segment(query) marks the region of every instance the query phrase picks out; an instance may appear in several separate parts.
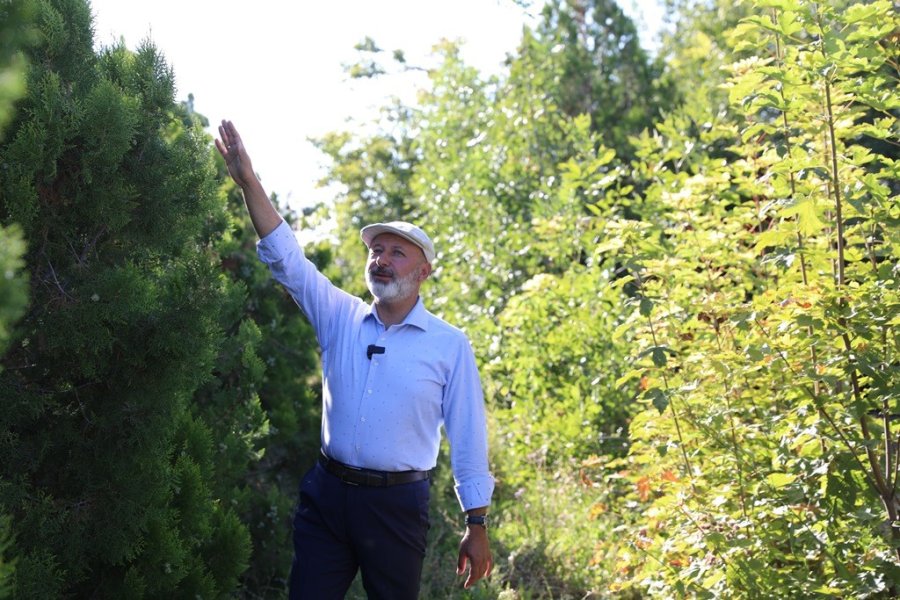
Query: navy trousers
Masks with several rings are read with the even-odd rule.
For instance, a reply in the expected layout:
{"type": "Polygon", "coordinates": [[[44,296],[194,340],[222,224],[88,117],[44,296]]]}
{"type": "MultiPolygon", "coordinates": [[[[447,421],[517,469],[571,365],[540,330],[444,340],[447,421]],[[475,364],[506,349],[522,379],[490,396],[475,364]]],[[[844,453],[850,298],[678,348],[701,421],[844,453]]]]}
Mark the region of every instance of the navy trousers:
{"type": "Polygon", "coordinates": [[[429,480],[386,487],[366,487],[347,484],[318,464],[304,476],[300,488],[300,496],[293,526],[294,559],[290,577],[290,600],[340,600],[344,597],[358,571],[362,573],[362,580],[369,599],[415,600],[418,596],[428,528],[429,480]]]}

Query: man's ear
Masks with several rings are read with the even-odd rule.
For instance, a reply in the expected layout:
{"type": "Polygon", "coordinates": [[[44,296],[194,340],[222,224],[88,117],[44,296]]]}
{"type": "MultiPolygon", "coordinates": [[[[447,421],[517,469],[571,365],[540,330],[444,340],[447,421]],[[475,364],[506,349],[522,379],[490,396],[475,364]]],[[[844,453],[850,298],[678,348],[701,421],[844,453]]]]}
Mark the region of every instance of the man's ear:
{"type": "Polygon", "coordinates": [[[433,268],[429,262],[425,262],[422,266],[420,272],[420,276],[419,281],[422,282],[428,278],[432,272],[433,268]]]}

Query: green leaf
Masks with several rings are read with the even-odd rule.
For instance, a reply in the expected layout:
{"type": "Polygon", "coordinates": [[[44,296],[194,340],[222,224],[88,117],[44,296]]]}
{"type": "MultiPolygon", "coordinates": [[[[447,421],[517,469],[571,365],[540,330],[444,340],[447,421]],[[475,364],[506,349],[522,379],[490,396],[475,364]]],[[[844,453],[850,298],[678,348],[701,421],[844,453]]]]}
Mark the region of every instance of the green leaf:
{"type": "Polygon", "coordinates": [[[844,590],[837,588],[824,585],[813,590],[818,594],[836,597],[844,597],[844,590]]]}
{"type": "Polygon", "coordinates": [[[717,551],[725,547],[727,543],[726,537],[718,532],[712,531],[704,536],[704,541],[707,547],[708,548],[713,551],[717,551]]]}
{"type": "Polygon", "coordinates": [[[819,219],[815,205],[814,198],[810,196],[786,208],[782,212],[782,216],[791,216],[796,215],[798,220],[798,225],[800,232],[804,235],[812,235],[818,233],[824,227],[824,223],[819,219]]]}
{"type": "Polygon", "coordinates": [[[666,346],[653,346],[646,349],[639,354],[637,358],[641,358],[649,354],[657,367],[664,367],[667,363],[667,352],[674,356],[676,353],[672,349],[666,346]]]}
{"type": "Polygon", "coordinates": [[[757,241],[754,247],[755,252],[759,252],[768,247],[776,247],[783,246],[788,240],[792,240],[794,236],[792,232],[776,228],[760,233],[757,237],[757,241]]]}
{"type": "Polygon", "coordinates": [[[602,208],[596,204],[589,203],[585,205],[590,212],[596,216],[603,216],[607,212],[605,208],[602,208]]]}
{"type": "Polygon", "coordinates": [[[796,479],[796,475],[782,472],[778,472],[769,474],[766,478],[767,483],[773,487],[777,488],[781,488],[793,483],[796,479]]]}
{"type": "Polygon", "coordinates": [[[778,31],[787,37],[791,37],[796,33],[803,30],[803,24],[797,21],[797,13],[790,11],[782,11],[778,17],[778,31]]]}
{"type": "Polygon", "coordinates": [[[616,155],[615,149],[606,148],[599,154],[595,161],[592,162],[592,166],[595,168],[599,168],[604,166],[612,162],[616,155]]]}
{"type": "Polygon", "coordinates": [[[848,24],[856,24],[864,21],[868,21],[872,24],[876,24],[876,20],[890,9],[890,2],[885,0],[878,2],[868,2],[856,4],[848,7],[843,13],[843,21],[848,24]]]}
{"type": "Polygon", "coordinates": [[[665,367],[667,363],[667,358],[666,353],[664,348],[658,346],[653,348],[651,354],[654,365],[658,367],[665,367]]]}
{"type": "Polygon", "coordinates": [[[628,371],[620,377],[614,382],[614,388],[620,388],[627,383],[633,380],[638,379],[643,375],[643,369],[633,369],[628,371]]]}
{"type": "Polygon", "coordinates": [[[646,392],[645,396],[649,398],[654,406],[659,412],[661,415],[665,411],[669,404],[669,400],[668,395],[665,391],[658,388],[651,388],[646,392]]]}
{"type": "Polygon", "coordinates": [[[618,235],[614,235],[599,243],[595,247],[595,252],[599,253],[603,253],[622,249],[624,246],[624,241],[622,237],[618,235]]]}

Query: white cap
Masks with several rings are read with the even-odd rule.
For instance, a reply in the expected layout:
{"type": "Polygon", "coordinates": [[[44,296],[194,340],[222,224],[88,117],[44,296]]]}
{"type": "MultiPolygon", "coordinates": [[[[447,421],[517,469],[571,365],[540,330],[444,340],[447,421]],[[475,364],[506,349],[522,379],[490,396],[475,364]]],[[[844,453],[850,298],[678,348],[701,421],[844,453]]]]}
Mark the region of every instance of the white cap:
{"type": "Polygon", "coordinates": [[[430,263],[434,262],[435,256],[434,246],[432,242],[422,229],[410,223],[401,221],[394,221],[387,223],[375,223],[362,228],[360,231],[360,235],[367,247],[370,247],[373,240],[379,235],[385,233],[389,233],[397,235],[409,241],[422,249],[427,261],[430,263]]]}

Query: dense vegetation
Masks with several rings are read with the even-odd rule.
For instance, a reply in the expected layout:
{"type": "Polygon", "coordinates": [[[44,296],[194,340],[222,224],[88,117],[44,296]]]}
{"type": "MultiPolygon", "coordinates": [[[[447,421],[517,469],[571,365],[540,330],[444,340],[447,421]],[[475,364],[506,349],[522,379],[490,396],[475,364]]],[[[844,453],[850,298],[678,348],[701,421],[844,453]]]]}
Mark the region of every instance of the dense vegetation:
{"type": "Polygon", "coordinates": [[[494,538],[500,546],[499,571],[485,597],[583,597],[589,590],[599,597],[870,597],[895,594],[898,576],[896,432],[890,433],[897,406],[897,110],[897,20],[890,3],[825,5],[786,1],[680,7],[682,17],[655,64],[634,46],[634,30],[609,2],[548,2],[539,27],[526,33],[505,77],[485,81],[446,46],[427,95],[410,113],[391,108],[383,135],[362,139],[331,137],[324,146],[335,160],[334,179],[348,184],[344,215],[411,212],[435,233],[440,253],[430,304],[452,321],[464,324],[476,343],[492,409],[495,470],[500,479],[494,538]],[[381,192],[359,193],[364,176],[391,184],[381,192]]]}
{"type": "MultiPolygon", "coordinates": [[[[230,593],[241,584],[261,595],[282,588],[290,552],[283,521],[291,514],[300,463],[294,456],[309,455],[315,446],[315,392],[305,379],[315,372],[315,350],[308,327],[255,259],[255,239],[238,195],[225,182],[224,166],[215,162],[202,117],[174,101],[173,75],[152,44],[131,52],[122,45],[94,52],[89,6],[82,0],[13,4],[38,33],[17,57],[27,88],[5,130],[0,152],[0,213],[15,244],[3,244],[5,273],[13,276],[22,253],[29,278],[28,309],[13,329],[0,374],[0,508],[11,518],[14,541],[3,558],[14,567],[13,597],[213,597],[230,593]],[[285,337],[298,342],[281,348],[285,337]]],[[[26,295],[24,274],[3,282],[4,325],[20,315],[26,295]]]]}
{"type": "MultiPolygon", "coordinates": [[[[433,234],[439,254],[426,304],[467,331],[476,347],[490,410],[493,468],[498,479],[492,538],[497,566],[491,580],[463,593],[453,575],[460,522],[445,459],[438,472],[422,598],[875,598],[900,596],[898,340],[898,33],[900,22],[891,1],[813,3],[807,0],[675,4],[676,28],[653,59],[640,48],[634,26],[611,0],[549,0],[500,75],[486,78],[462,61],[457,46],[445,43],[417,106],[390,105],[376,134],[333,133],[318,142],[334,163],[326,179],[345,186],[334,204],[321,209],[337,219],[338,243],[311,249],[327,273],[361,294],[359,223],[382,218],[414,218],[433,234]]],[[[253,231],[192,106],[174,102],[171,72],[154,47],[92,49],[89,11],[84,0],[11,1],[0,6],[0,105],[0,331],[0,597],[280,597],[290,558],[289,517],[298,476],[315,454],[318,431],[315,339],[296,309],[255,260],[253,231]]]]}

